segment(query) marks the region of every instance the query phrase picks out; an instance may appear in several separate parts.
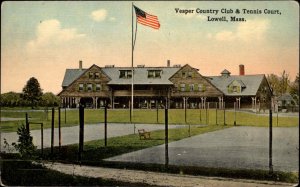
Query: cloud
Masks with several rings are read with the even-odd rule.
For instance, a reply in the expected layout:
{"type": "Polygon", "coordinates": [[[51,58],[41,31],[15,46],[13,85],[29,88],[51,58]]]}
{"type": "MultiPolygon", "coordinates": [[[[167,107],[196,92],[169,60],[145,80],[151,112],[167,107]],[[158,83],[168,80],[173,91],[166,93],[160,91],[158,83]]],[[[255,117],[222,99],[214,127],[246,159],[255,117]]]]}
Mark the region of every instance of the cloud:
{"type": "Polygon", "coordinates": [[[215,35],[216,40],[223,41],[230,41],[234,39],[235,38],[234,34],[230,31],[222,31],[218,33],[215,35]]]}
{"type": "Polygon", "coordinates": [[[115,21],[117,19],[114,17],[110,17],[109,20],[111,21],[115,21]]]}
{"type": "Polygon", "coordinates": [[[85,36],[85,34],[78,34],[76,29],[74,28],[69,28],[65,29],[61,28],[61,25],[59,21],[55,19],[50,19],[52,20],[47,20],[40,22],[41,23],[37,26],[36,33],[36,38],[32,40],[27,43],[27,47],[31,50],[36,49],[50,45],[58,45],[74,39],[81,38],[85,36]]]}
{"type": "Polygon", "coordinates": [[[246,24],[240,23],[240,24],[237,29],[237,35],[236,33],[237,38],[238,38],[244,41],[260,40],[263,39],[266,32],[269,26],[269,20],[263,19],[265,20],[250,20],[245,23],[246,24]]]}
{"type": "Polygon", "coordinates": [[[98,9],[100,10],[96,10],[91,13],[90,16],[94,21],[100,22],[105,20],[107,16],[107,10],[103,9],[98,9]]]}
{"type": "Polygon", "coordinates": [[[237,41],[235,40],[247,42],[258,41],[262,41],[265,37],[266,31],[268,30],[269,26],[269,20],[265,19],[257,19],[253,20],[248,20],[244,22],[239,23],[235,31],[233,31],[223,30],[215,34],[214,38],[219,41],[237,41]]]}

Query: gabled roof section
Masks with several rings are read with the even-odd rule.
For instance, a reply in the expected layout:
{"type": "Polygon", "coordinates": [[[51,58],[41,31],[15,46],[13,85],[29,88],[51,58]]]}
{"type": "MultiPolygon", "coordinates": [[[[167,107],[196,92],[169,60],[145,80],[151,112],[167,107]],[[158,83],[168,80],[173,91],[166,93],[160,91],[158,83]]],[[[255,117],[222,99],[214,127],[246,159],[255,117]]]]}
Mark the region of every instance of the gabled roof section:
{"type": "MultiPolygon", "coordinates": [[[[172,75],[180,69],[181,68],[171,67],[134,67],[134,84],[137,85],[141,85],[145,84],[150,85],[172,85],[172,83],[169,79],[172,75]],[[161,70],[161,74],[160,78],[148,78],[148,70],[161,70]]],[[[110,79],[112,80],[108,82],[108,85],[131,85],[132,80],[131,78],[125,79],[127,78],[120,78],[120,71],[123,70],[131,70],[131,67],[114,67],[110,68],[106,67],[101,69],[103,70],[102,71],[106,73],[110,79]]]]}
{"type": "Polygon", "coordinates": [[[243,88],[246,88],[246,86],[243,82],[242,80],[234,80],[228,85],[226,86],[228,86],[232,85],[235,81],[236,82],[243,88]]]}
{"type": "Polygon", "coordinates": [[[210,76],[210,80],[212,84],[213,84],[227,96],[238,96],[236,95],[245,96],[255,96],[264,78],[264,76],[263,74],[260,74],[256,75],[245,75],[241,76],[237,75],[225,77],[221,76],[210,76]],[[240,81],[246,86],[242,91],[241,93],[229,93],[228,90],[228,85],[230,85],[234,80],[239,81],[240,81]]]}
{"type": "Polygon", "coordinates": [[[66,70],[62,84],[62,87],[66,87],[68,86],[79,77],[88,69],[66,69],[66,70]]]}
{"type": "Polygon", "coordinates": [[[109,75],[108,77],[107,74],[103,71],[102,71],[103,69],[98,66],[94,64],[89,68],[87,69],[67,69],[65,73],[64,79],[62,85],[64,87],[68,87],[70,85],[76,80],[80,77],[85,73],[94,67],[99,68],[103,73],[104,74],[110,79],[109,75]]]}

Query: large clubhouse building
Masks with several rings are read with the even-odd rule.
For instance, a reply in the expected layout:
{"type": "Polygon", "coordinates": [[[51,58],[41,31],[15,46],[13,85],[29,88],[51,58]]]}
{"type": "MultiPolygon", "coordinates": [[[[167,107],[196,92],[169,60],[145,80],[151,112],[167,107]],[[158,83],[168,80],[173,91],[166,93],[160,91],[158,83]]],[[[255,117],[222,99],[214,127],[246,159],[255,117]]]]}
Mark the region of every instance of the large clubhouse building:
{"type": "Polygon", "coordinates": [[[133,68],[133,76],[131,67],[116,67],[113,65],[107,65],[104,67],[100,67],[94,64],[87,69],[82,69],[82,61],[79,61],[79,69],[66,69],[62,85],[62,90],[59,94],[63,107],[77,108],[81,103],[87,107],[98,108],[102,107],[106,104],[111,108],[128,108],[131,106],[132,84],[132,80],[134,85],[134,108],[164,108],[166,104],[171,108],[224,108],[233,108],[235,104],[237,109],[244,108],[256,110],[269,108],[271,102],[272,92],[264,74],[250,75],[245,75],[244,66],[240,65],[240,71],[239,75],[233,75],[227,70],[222,71],[220,76],[202,76],[197,69],[187,64],[183,66],[179,65],[170,66],[169,60],[166,67],[147,67],[143,65],[139,65],[133,68]]]}

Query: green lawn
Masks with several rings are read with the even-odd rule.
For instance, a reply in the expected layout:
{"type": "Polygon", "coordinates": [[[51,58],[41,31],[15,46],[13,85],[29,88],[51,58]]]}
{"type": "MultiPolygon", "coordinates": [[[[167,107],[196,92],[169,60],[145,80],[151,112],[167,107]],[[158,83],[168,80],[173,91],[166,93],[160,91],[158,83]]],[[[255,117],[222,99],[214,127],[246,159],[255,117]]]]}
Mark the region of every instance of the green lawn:
{"type": "MultiPolygon", "coordinates": [[[[211,110],[188,109],[186,115],[186,122],[185,119],[185,111],[182,109],[169,109],[169,124],[203,124],[216,125],[214,124],[224,125],[224,111],[220,110],[210,109],[211,110]]],[[[149,123],[153,124],[158,123],[164,124],[164,109],[156,110],[139,109],[133,111],[132,123],[149,123]],[[157,119],[157,113],[158,115],[158,122],[157,119]]],[[[252,113],[242,112],[236,112],[236,124],[242,126],[269,126],[269,117],[267,116],[252,113]]],[[[19,126],[23,123],[25,123],[25,110],[21,112],[20,113],[13,109],[9,110],[1,111],[1,117],[20,118],[24,120],[4,122],[1,122],[1,128],[2,132],[11,132],[16,131],[19,126]]],[[[44,122],[44,128],[50,128],[51,124],[51,110],[48,110],[48,113],[44,110],[31,111],[27,109],[30,122],[44,122]]],[[[79,121],[79,110],[67,110],[61,109],[61,123],[62,127],[78,125],[79,121]]],[[[130,123],[130,110],[116,109],[118,110],[108,110],[108,122],[125,123],[130,123]]],[[[104,122],[104,109],[85,109],[85,124],[90,124],[104,122]]],[[[278,117],[278,127],[285,127],[298,126],[298,117],[278,117]]],[[[234,125],[234,111],[225,111],[225,123],[228,125],[234,125]]],[[[56,108],[55,115],[55,127],[58,127],[58,113],[56,108]]],[[[277,118],[275,113],[273,116],[273,126],[277,126],[277,118]]],[[[39,129],[40,125],[31,124],[31,129],[39,129]]]]}

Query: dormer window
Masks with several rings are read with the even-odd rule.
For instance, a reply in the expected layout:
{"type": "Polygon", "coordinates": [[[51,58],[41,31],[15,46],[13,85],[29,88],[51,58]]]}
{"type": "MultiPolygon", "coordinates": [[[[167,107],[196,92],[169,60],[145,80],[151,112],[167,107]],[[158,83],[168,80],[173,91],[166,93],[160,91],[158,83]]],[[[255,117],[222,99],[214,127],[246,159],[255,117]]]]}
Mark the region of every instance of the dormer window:
{"type": "Polygon", "coordinates": [[[128,79],[128,78],[132,78],[132,71],[130,70],[120,70],[120,73],[119,78],[128,79]]]}
{"type": "Polygon", "coordinates": [[[91,80],[94,76],[94,73],[93,72],[89,72],[89,77],[91,80]]]}
{"type": "Polygon", "coordinates": [[[148,70],[148,78],[161,78],[161,70],[148,70]]]}
{"type": "Polygon", "coordinates": [[[90,83],[87,84],[87,89],[88,91],[92,91],[93,85],[90,83]]]}
{"type": "Polygon", "coordinates": [[[244,88],[245,90],[246,86],[241,80],[235,80],[231,82],[228,86],[228,92],[231,93],[241,93],[243,90],[244,88]]]}
{"type": "Polygon", "coordinates": [[[101,84],[96,84],[96,91],[100,91],[101,89],[101,84]]]}
{"type": "Polygon", "coordinates": [[[101,73],[97,72],[95,74],[95,79],[99,79],[100,78],[100,74],[101,73]]]}
{"type": "Polygon", "coordinates": [[[83,91],[84,86],[81,82],[81,84],[79,84],[79,89],[78,87],[79,91],[83,91]]]}

